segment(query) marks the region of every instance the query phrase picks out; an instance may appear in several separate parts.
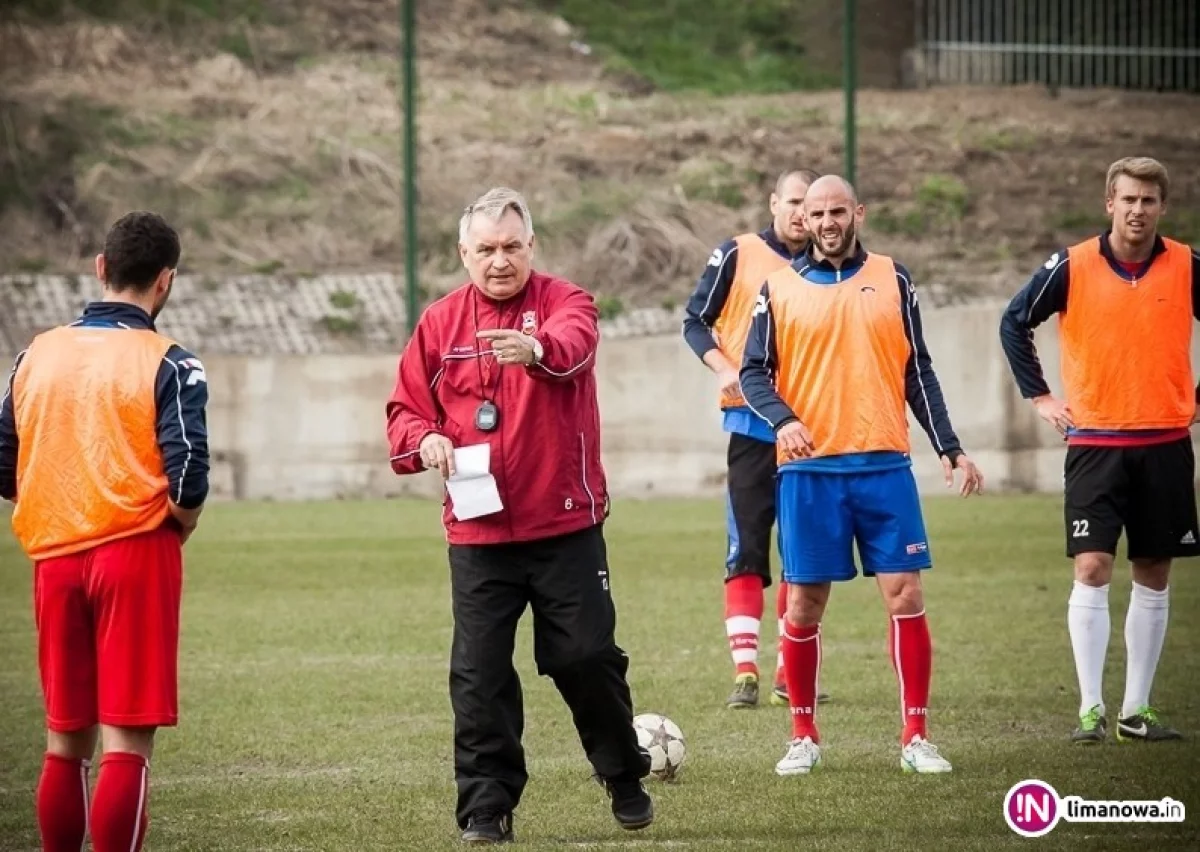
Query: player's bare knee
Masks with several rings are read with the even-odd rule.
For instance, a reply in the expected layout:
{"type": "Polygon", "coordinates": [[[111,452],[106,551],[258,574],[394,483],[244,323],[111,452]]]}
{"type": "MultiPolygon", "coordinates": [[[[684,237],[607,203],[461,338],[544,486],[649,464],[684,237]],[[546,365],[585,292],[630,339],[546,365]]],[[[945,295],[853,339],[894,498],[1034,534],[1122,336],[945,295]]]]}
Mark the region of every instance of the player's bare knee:
{"type": "Polygon", "coordinates": [[[877,582],[889,615],[894,616],[910,616],[920,614],[925,608],[919,574],[916,571],[892,574],[877,574],[877,582]]]}
{"type": "Polygon", "coordinates": [[[1133,559],[1132,564],[1132,572],[1133,582],[1141,586],[1157,591],[1163,591],[1168,587],[1171,559],[1133,559]]]}
{"type": "Polygon", "coordinates": [[[80,731],[68,732],[47,731],[47,751],[51,754],[72,760],[87,760],[93,757],[97,742],[98,728],[94,726],[80,731]]]}
{"type": "Polygon", "coordinates": [[[794,626],[808,627],[819,623],[823,616],[830,592],[830,584],[788,584],[785,619],[794,626]]]}
{"type": "Polygon", "coordinates": [[[103,753],[116,752],[137,754],[149,761],[152,756],[157,727],[122,727],[106,725],[101,725],[101,738],[103,753]]]}
{"type": "Polygon", "coordinates": [[[1103,587],[1111,582],[1113,567],[1113,555],[1101,552],[1089,552],[1076,555],[1074,559],[1074,570],[1075,580],[1084,585],[1095,587],[1103,587]]]}

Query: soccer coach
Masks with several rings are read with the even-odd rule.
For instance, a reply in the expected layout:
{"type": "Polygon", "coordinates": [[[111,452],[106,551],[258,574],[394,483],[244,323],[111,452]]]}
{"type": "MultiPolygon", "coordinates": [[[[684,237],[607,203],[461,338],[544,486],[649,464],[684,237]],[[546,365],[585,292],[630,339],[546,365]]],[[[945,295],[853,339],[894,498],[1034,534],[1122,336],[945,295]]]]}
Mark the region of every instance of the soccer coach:
{"type": "Polygon", "coordinates": [[[455,475],[455,448],[487,443],[501,509],[461,520],[449,495],[442,513],[449,547],[454,626],[449,689],[455,720],[456,818],[464,840],[475,844],[512,841],[512,816],[528,780],[521,738],[524,725],[521,684],[512,663],[516,628],[527,604],[534,612],[535,656],[539,674],[550,676],[571,710],[579,737],[621,827],[633,830],[650,825],[654,807],[640,780],[649,773],[649,758],[636,741],[626,655],[617,644],[603,526],[609,509],[600,451],[599,418],[594,363],[599,338],[598,311],[590,294],[572,283],[532,270],[534,238],[531,214],[521,194],[502,186],[488,191],[466,210],[460,222],[459,254],[471,280],[427,307],[400,358],[396,386],[386,408],[392,470],[403,475],[436,468],[445,479],[455,475]]]}

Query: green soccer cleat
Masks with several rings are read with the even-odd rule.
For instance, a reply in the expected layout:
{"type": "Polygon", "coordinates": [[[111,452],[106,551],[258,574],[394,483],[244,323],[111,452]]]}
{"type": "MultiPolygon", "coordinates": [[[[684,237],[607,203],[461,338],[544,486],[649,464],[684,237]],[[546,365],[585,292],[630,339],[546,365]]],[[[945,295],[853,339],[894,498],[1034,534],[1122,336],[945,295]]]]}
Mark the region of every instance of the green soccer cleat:
{"type": "Polygon", "coordinates": [[[1151,742],[1182,739],[1182,735],[1176,730],[1164,724],[1155,710],[1148,706],[1143,706],[1134,715],[1119,719],[1116,731],[1116,737],[1118,741],[1124,742],[1136,740],[1151,742]]]}
{"type": "Polygon", "coordinates": [[[734,689],[726,701],[726,706],[730,709],[744,709],[754,707],[758,704],[759,696],[759,687],[758,678],[752,674],[745,674],[737,676],[734,689]]]}
{"type": "Polygon", "coordinates": [[[1080,716],[1080,725],[1073,733],[1071,738],[1072,742],[1082,744],[1093,744],[1103,742],[1106,736],[1107,719],[1101,712],[1100,705],[1096,705],[1080,716]]]}

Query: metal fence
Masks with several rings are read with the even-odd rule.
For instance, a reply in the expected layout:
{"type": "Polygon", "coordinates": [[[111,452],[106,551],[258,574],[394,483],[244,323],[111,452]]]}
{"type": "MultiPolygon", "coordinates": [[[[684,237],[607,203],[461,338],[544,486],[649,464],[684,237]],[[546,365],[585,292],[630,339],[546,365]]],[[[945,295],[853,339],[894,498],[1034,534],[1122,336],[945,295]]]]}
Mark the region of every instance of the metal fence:
{"type": "Polygon", "coordinates": [[[1200,92],[1200,0],[920,0],[916,16],[916,77],[919,84],[1016,84],[1035,83],[1064,87],[1109,87],[1171,91],[1200,92]]]}

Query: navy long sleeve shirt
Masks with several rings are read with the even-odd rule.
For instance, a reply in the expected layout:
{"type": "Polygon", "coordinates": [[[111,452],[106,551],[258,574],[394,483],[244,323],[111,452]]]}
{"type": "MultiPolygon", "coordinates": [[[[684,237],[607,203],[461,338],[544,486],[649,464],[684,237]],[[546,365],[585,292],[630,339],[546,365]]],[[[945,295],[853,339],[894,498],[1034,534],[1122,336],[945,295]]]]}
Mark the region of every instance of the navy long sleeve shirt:
{"type": "MultiPolygon", "coordinates": [[[[731,238],[716,248],[710,256],[685,307],[685,315],[682,325],[682,335],[689,348],[703,361],[706,354],[718,347],[714,334],[715,325],[724,310],[736,277],[739,247],[737,240],[731,238]]],[[[723,427],[727,432],[740,434],[769,442],[773,440],[773,434],[764,422],[745,405],[725,409],[723,427]]],[[[757,234],[782,259],[790,262],[804,255],[804,249],[795,255],[776,233],[773,225],[769,225],[757,234]]],[[[740,368],[740,364],[734,363],[734,369],[740,368]]]]}
{"type": "MultiPolygon", "coordinates": [[[[172,345],[166,354],[156,376],[155,396],[157,409],[156,435],[168,481],[168,497],[181,508],[193,509],[203,505],[209,489],[209,455],[206,416],[208,398],[207,379],[202,363],[192,353],[177,345],[172,345]]],[[[26,354],[18,356],[0,397],[0,498],[18,500],[17,465],[19,446],[12,388],[17,370],[26,354]]],[[[97,302],[88,306],[76,325],[113,328],[154,329],[152,318],[139,307],[123,303],[97,302]]]]}

